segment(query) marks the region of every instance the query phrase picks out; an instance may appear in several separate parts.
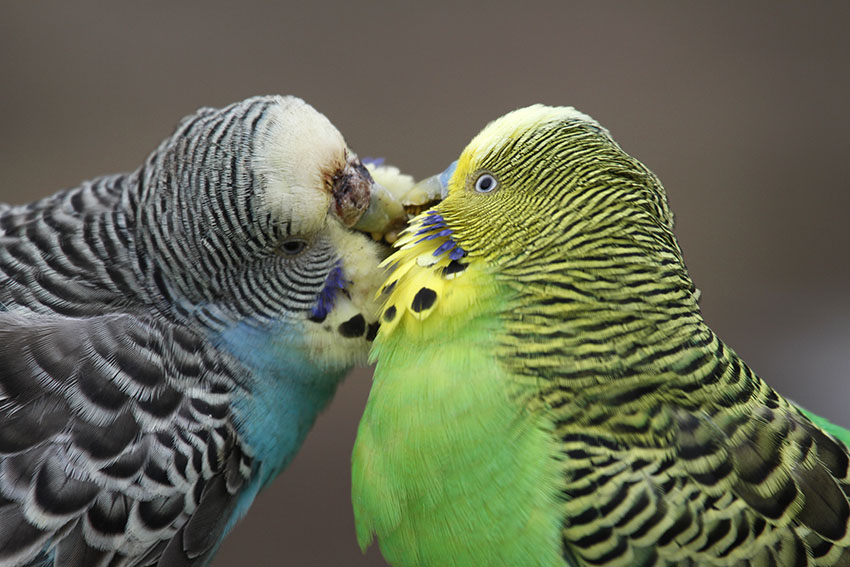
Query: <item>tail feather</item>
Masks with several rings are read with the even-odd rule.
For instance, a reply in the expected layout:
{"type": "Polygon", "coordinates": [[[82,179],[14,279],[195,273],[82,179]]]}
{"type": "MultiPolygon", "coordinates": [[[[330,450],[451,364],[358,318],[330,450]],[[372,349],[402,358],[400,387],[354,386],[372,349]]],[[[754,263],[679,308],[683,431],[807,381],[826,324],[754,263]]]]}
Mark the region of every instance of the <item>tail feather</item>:
{"type": "Polygon", "coordinates": [[[816,425],[843,443],[845,446],[850,447],[850,430],[835,424],[826,419],[798,406],[801,412],[807,417],[816,425]]]}

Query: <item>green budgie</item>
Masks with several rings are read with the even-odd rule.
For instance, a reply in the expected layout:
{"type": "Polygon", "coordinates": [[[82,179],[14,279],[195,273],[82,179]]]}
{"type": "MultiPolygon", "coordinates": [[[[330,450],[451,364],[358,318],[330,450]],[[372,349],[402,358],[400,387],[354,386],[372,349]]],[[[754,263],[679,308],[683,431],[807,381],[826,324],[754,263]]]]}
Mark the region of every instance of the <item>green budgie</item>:
{"type": "Polygon", "coordinates": [[[359,544],[365,549],[376,534],[385,558],[395,566],[850,566],[848,432],[804,411],[775,392],[709,329],[699,313],[698,293],[685,268],[663,188],[650,170],[622,151],[602,126],[577,110],[536,105],[513,112],[486,126],[442,177],[447,184],[444,201],[416,218],[397,242],[383,296],[381,328],[372,350],[378,366],[353,453],[353,501],[359,544]]]}

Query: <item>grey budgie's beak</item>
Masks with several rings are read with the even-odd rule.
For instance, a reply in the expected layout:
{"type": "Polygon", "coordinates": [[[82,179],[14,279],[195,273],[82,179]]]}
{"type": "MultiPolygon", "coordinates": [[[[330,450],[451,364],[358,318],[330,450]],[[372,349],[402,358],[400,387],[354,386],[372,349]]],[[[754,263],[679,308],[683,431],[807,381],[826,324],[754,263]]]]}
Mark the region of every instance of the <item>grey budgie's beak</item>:
{"type": "Polygon", "coordinates": [[[399,199],[379,183],[373,183],[369,206],[354,226],[355,230],[371,233],[385,233],[392,229],[397,228],[405,224],[407,217],[404,207],[399,199]]]}

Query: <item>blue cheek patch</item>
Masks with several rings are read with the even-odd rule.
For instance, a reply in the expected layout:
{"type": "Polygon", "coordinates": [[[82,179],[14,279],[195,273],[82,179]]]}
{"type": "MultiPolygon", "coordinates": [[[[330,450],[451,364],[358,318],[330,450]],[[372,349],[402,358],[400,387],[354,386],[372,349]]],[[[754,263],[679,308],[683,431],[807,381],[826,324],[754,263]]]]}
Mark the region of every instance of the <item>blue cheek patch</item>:
{"type": "Polygon", "coordinates": [[[414,236],[426,235],[416,241],[415,244],[428,240],[432,240],[438,238],[443,238],[446,240],[433,252],[433,256],[438,257],[450,250],[449,256],[451,260],[458,260],[466,255],[466,251],[462,249],[458,243],[451,237],[453,231],[447,227],[444,218],[432,209],[424,213],[428,216],[421,223],[422,228],[416,232],[414,236]]]}
{"type": "Polygon", "coordinates": [[[342,268],[342,261],[339,260],[329,274],[322,289],[318,295],[316,305],[311,309],[310,320],[317,322],[322,322],[333,308],[337,294],[346,287],[347,281],[344,276],[342,268]]]}

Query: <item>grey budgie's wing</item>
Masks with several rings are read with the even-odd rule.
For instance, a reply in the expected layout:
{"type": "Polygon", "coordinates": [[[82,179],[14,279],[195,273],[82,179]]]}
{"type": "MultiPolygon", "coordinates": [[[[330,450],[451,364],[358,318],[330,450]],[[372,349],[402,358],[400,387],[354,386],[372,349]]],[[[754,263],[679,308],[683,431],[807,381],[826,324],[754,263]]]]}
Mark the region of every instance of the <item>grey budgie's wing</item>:
{"type": "Polygon", "coordinates": [[[147,320],[124,314],[77,318],[0,310],[0,566],[44,564],[53,555],[56,566],[141,565],[202,565],[214,551],[251,469],[251,458],[242,451],[229,415],[228,366],[200,336],[162,319],[147,320]]]}

